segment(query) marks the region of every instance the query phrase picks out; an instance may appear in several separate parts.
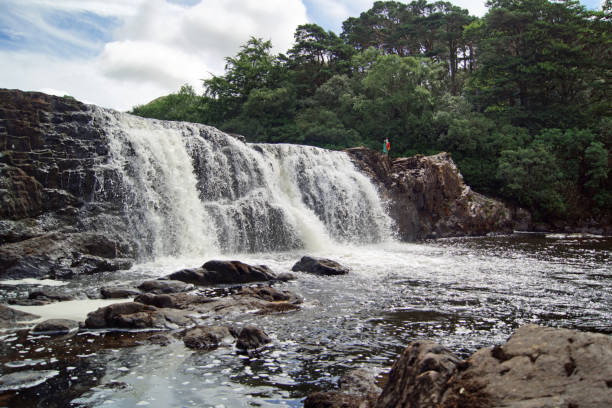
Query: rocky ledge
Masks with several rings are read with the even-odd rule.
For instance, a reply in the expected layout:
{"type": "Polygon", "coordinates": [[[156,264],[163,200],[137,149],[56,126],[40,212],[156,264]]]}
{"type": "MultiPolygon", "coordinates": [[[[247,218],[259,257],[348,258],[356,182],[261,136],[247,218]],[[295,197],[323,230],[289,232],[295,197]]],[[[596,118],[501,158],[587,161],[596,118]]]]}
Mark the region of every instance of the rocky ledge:
{"type": "Polygon", "coordinates": [[[379,191],[388,203],[389,214],[395,222],[400,238],[407,241],[430,238],[457,236],[482,235],[493,232],[511,232],[515,229],[525,230],[530,228],[530,214],[524,210],[510,208],[501,202],[484,196],[475,192],[463,182],[463,178],[448,152],[430,156],[417,155],[412,157],[392,159],[385,155],[363,147],[359,147],[346,150],[358,168],[369,175],[379,187],[379,191]]]}
{"type": "Polygon", "coordinates": [[[305,401],[305,407],[350,408],[409,408],[451,408],[466,407],[475,408],[498,407],[533,408],[577,408],[582,407],[603,408],[612,406],[612,338],[607,335],[544,327],[533,325],[527,325],[518,329],[505,344],[481,349],[464,361],[439,344],[429,341],[417,341],[410,344],[394,364],[385,387],[378,395],[374,394],[376,378],[360,376],[360,381],[365,384],[355,391],[355,387],[346,387],[341,380],[339,391],[312,393],[305,401]]]}

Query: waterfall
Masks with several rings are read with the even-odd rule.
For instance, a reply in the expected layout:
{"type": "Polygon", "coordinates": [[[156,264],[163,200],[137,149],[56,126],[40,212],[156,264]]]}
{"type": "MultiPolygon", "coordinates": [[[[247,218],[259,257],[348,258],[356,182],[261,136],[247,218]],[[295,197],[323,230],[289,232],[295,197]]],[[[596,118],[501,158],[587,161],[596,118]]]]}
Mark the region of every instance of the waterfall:
{"type": "Polygon", "coordinates": [[[108,162],[99,175],[100,195],[119,200],[140,257],[214,254],[212,253],[265,252],[304,248],[308,250],[324,249],[335,243],[372,243],[390,239],[391,224],[375,188],[366,176],[357,171],[347,154],[313,147],[282,144],[253,144],[245,143],[212,127],[197,124],[146,119],[93,106],[96,124],[101,127],[108,141],[108,162]]]}

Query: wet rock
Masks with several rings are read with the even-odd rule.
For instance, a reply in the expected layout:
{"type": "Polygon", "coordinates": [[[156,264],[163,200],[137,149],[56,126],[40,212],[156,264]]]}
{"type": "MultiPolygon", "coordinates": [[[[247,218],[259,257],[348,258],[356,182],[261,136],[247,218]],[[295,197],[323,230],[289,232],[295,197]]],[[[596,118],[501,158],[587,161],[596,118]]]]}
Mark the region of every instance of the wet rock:
{"type": "Polygon", "coordinates": [[[249,287],[243,288],[236,294],[243,296],[250,296],[270,302],[286,302],[292,304],[300,304],[304,301],[301,297],[290,291],[284,290],[280,291],[270,286],[259,286],[255,287],[249,287]]]}
{"type": "Polygon", "coordinates": [[[288,272],[284,272],[277,275],[277,279],[284,282],[295,280],[298,278],[293,274],[288,272]]]}
{"type": "Polygon", "coordinates": [[[166,278],[201,285],[234,284],[247,283],[261,281],[268,281],[276,279],[276,277],[269,268],[263,265],[259,265],[255,266],[246,264],[239,261],[224,261],[212,260],[207,262],[200,268],[183,269],[172,274],[166,278]]]}
{"type": "Polygon", "coordinates": [[[237,349],[246,350],[256,349],[265,345],[271,342],[271,340],[265,332],[261,329],[255,326],[250,325],[243,327],[238,336],[236,344],[237,349]]]}
{"type": "Polygon", "coordinates": [[[183,339],[185,346],[192,349],[203,350],[208,350],[216,348],[223,344],[227,345],[231,344],[236,336],[235,330],[227,326],[205,326],[203,327],[198,327],[188,331],[185,335],[183,339]]]}
{"type": "Polygon", "coordinates": [[[348,268],[330,259],[318,258],[308,256],[304,256],[292,267],[292,271],[299,271],[311,273],[319,275],[341,275],[346,274],[350,271],[348,268]]]}
{"type": "Polygon", "coordinates": [[[53,233],[0,246],[0,277],[13,279],[50,277],[57,278],[68,278],[75,275],[127,269],[132,266],[132,260],[124,257],[130,252],[121,242],[115,241],[103,235],[86,233],[53,233]]]}
{"type": "Polygon", "coordinates": [[[393,367],[387,384],[377,402],[377,408],[398,406],[431,408],[482,407],[528,407],[533,408],[556,407],[612,407],[612,396],[610,392],[612,373],[612,338],[607,335],[528,325],[518,329],[504,345],[479,350],[463,362],[435,343],[421,341],[411,344],[402,354],[393,367]]]}
{"type": "Polygon", "coordinates": [[[402,240],[415,240],[427,238],[472,235],[484,235],[491,232],[510,232],[514,229],[523,229],[532,224],[529,213],[521,209],[513,209],[496,200],[484,196],[473,191],[464,183],[463,178],[448,152],[430,156],[417,155],[412,157],[392,159],[374,150],[359,147],[346,150],[357,166],[376,183],[383,198],[389,201],[389,214],[394,221],[402,240]]]}
{"type": "Polygon", "coordinates": [[[74,331],[78,330],[80,324],[76,321],[67,319],[49,319],[37,324],[32,330],[33,333],[38,334],[44,333],[48,335],[55,334],[67,334],[74,331]]]}
{"type": "Polygon", "coordinates": [[[298,310],[301,299],[296,295],[288,291],[279,292],[279,295],[288,300],[266,300],[263,298],[273,299],[273,297],[269,297],[267,290],[260,290],[252,288],[243,288],[239,291],[229,296],[212,300],[204,304],[198,305],[190,309],[203,314],[222,315],[247,313],[268,314],[283,313],[298,310]]]}
{"type": "Polygon", "coordinates": [[[330,391],[328,392],[318,392],[312,393],[305,399],[303,407],[306,408],[368,408],[372,406],[360,396],[356,396],[336,391],[330,391]]]}
{"type": "Polygon", "coordinates": [[[391,407],[438,407],[447,388],[447,382],[454,375],[461,360],[449,351],[435,342],[427,341],[417,341],[410,344],[403,352],[393,366],[387,383],[377,402],[376,408],[391,407]]]}
{"type": "Polygon", "coordinates": [[[17,372],[0,376],[0,392],[11,390],[19,390],[34,387],[41,384],[50,379],[59,375],[59,371],[55,370],[39,370],[37,371],[27,371],[17,372]]]}
{"type": "Polygon", "coordinates": [[[135,302],[127,302],[125,303],[119,303],[100,308],[93,312],[89,313],[85,322],[85,327],[90,328],[126,328],[131,329],[154,328],[167,328],[165,316],[155,307],[135,302]]]}
{"type": "Polygon", "coordinates": [[[130,298],[135,297],[141,294],[141,291],[133,288],[127,287],[104,287],[99,290],[103,299],[113,299],[130,298]]]}
{"type": "Polygon", "coordinates": [[[175,280],[163,280],[149,280],[144,282],[140,284],[137,288],[146,293],[163,294],[186,292],[194,289],[194,285],[186,283],[181,281],[175,280]]]}
{"type": "Polygon", "coordinates": [[[63,301],[69,301],[75,299],[71,296],[51,289],[40,289],[32,291],[29,295],[27,299],[12,299],[8,302],[11,304],[26,306],[38,306],[63,301]]]}
{"type": "Polygon", "coordinates": [[[167,308],[186,309],[192,306],[203,303],[211,302],[211,299],[204,295],[187,293],[167,294],[159,294],[159,295],[147,293],[137,296],[133,301],[162,308],[167,308]]]}
{"type": "Polygon", "coordinates": [[[370,370],[364,369],[356,369],[346,373],[339,379],[339,391],[316,392],[309,395],[304,402],[304,407],[319,408],[323,407],[336,408],[369,408],[374,407],[381,390],[376,383],[375,373],[370,370]]]}
{"type": "Polygon", "coordinates": [[[9,328],[14,326],[20,322],[29,321],[39,318],[40,316],[20,311],[0,304],[0,328],[9,328]]]}

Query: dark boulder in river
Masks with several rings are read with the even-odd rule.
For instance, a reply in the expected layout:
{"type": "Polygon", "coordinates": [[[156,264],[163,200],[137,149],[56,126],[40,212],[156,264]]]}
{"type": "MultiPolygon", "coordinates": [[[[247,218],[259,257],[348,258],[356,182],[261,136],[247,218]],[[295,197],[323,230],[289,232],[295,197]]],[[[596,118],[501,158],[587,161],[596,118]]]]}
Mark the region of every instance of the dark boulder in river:
{"type": "Polygon", "coordinates": [[[394,364],[387,384],[377,402],[377,408],[394,407],[444,408],[459,407],[528,407],[533,408],[556,407],[580,407],[603,408],[612,406],[612,338],[607,335],[528,325],[518,329],[504,345],[480,349],[466,360],[461,361],[439,345],[429,342],[418,342],[411,344],[394,364]]]}
{"type": "Polygon", "coordinates": [[[0,304],[0,328],[8,328],[16,326],[20,322],[28,321],[36,319],[40,317],[40,316],[35,315],[17,310],[0,304]]]}
{"type": "Polygon", "coordinates": [[[67,319],[49,319],[37,324],[32,330],[33,334],[57,335],[66,334],[78,330],[80,324],[76,321],[67,319]]]}
{"type": "Polygon", "coordinates": [[[212,260],[207,262],[200,268],[193,268],[181,270],[173,273],[167,276],[168,279],[176,280],[199,285],[236,284],[264,281],[268,281],[277,279],[273,272],[269,268],[264,265],[249,265],[239,261],[226,261],[212,260]]]}
{"type": "Polygon", "coordinates": [[[311,257],[309,256],[303,256],[297,263],[292,266],[292,271],[299,271],[311,273],[319,275],[343,275],[348,273],[349,269],[335,261],[328,259],[311,257]]]}

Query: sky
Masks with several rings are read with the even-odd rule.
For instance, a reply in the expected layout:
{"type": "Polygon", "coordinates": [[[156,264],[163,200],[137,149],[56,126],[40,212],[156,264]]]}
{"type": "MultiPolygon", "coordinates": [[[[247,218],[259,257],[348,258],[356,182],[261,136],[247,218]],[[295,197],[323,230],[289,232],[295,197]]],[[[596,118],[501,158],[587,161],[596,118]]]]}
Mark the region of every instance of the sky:
{"type": "MultiPolygon", "coordinates": [[[[223,74],[224,58],[235,55],[241,46],[252,36],[272,41],[274,53],[286,52],[292,45],[295,28],[303,23],[314,23],[340,34],[343,20],[370,9],[373,0],[0,0],[0,88],[38,91],[58,95],[70,95],[84,102],[124,111],[177,90],[184,84],[191,84],[199,94],[203,90],[201,79],[223,74]]],[[[455,4],[469,10],[472,15],[482,16],[486,13],[485,0],[449,0],[455,4]]],[[[600,8],[600,0],[580,0],[589,8],[600,8]]]]}

